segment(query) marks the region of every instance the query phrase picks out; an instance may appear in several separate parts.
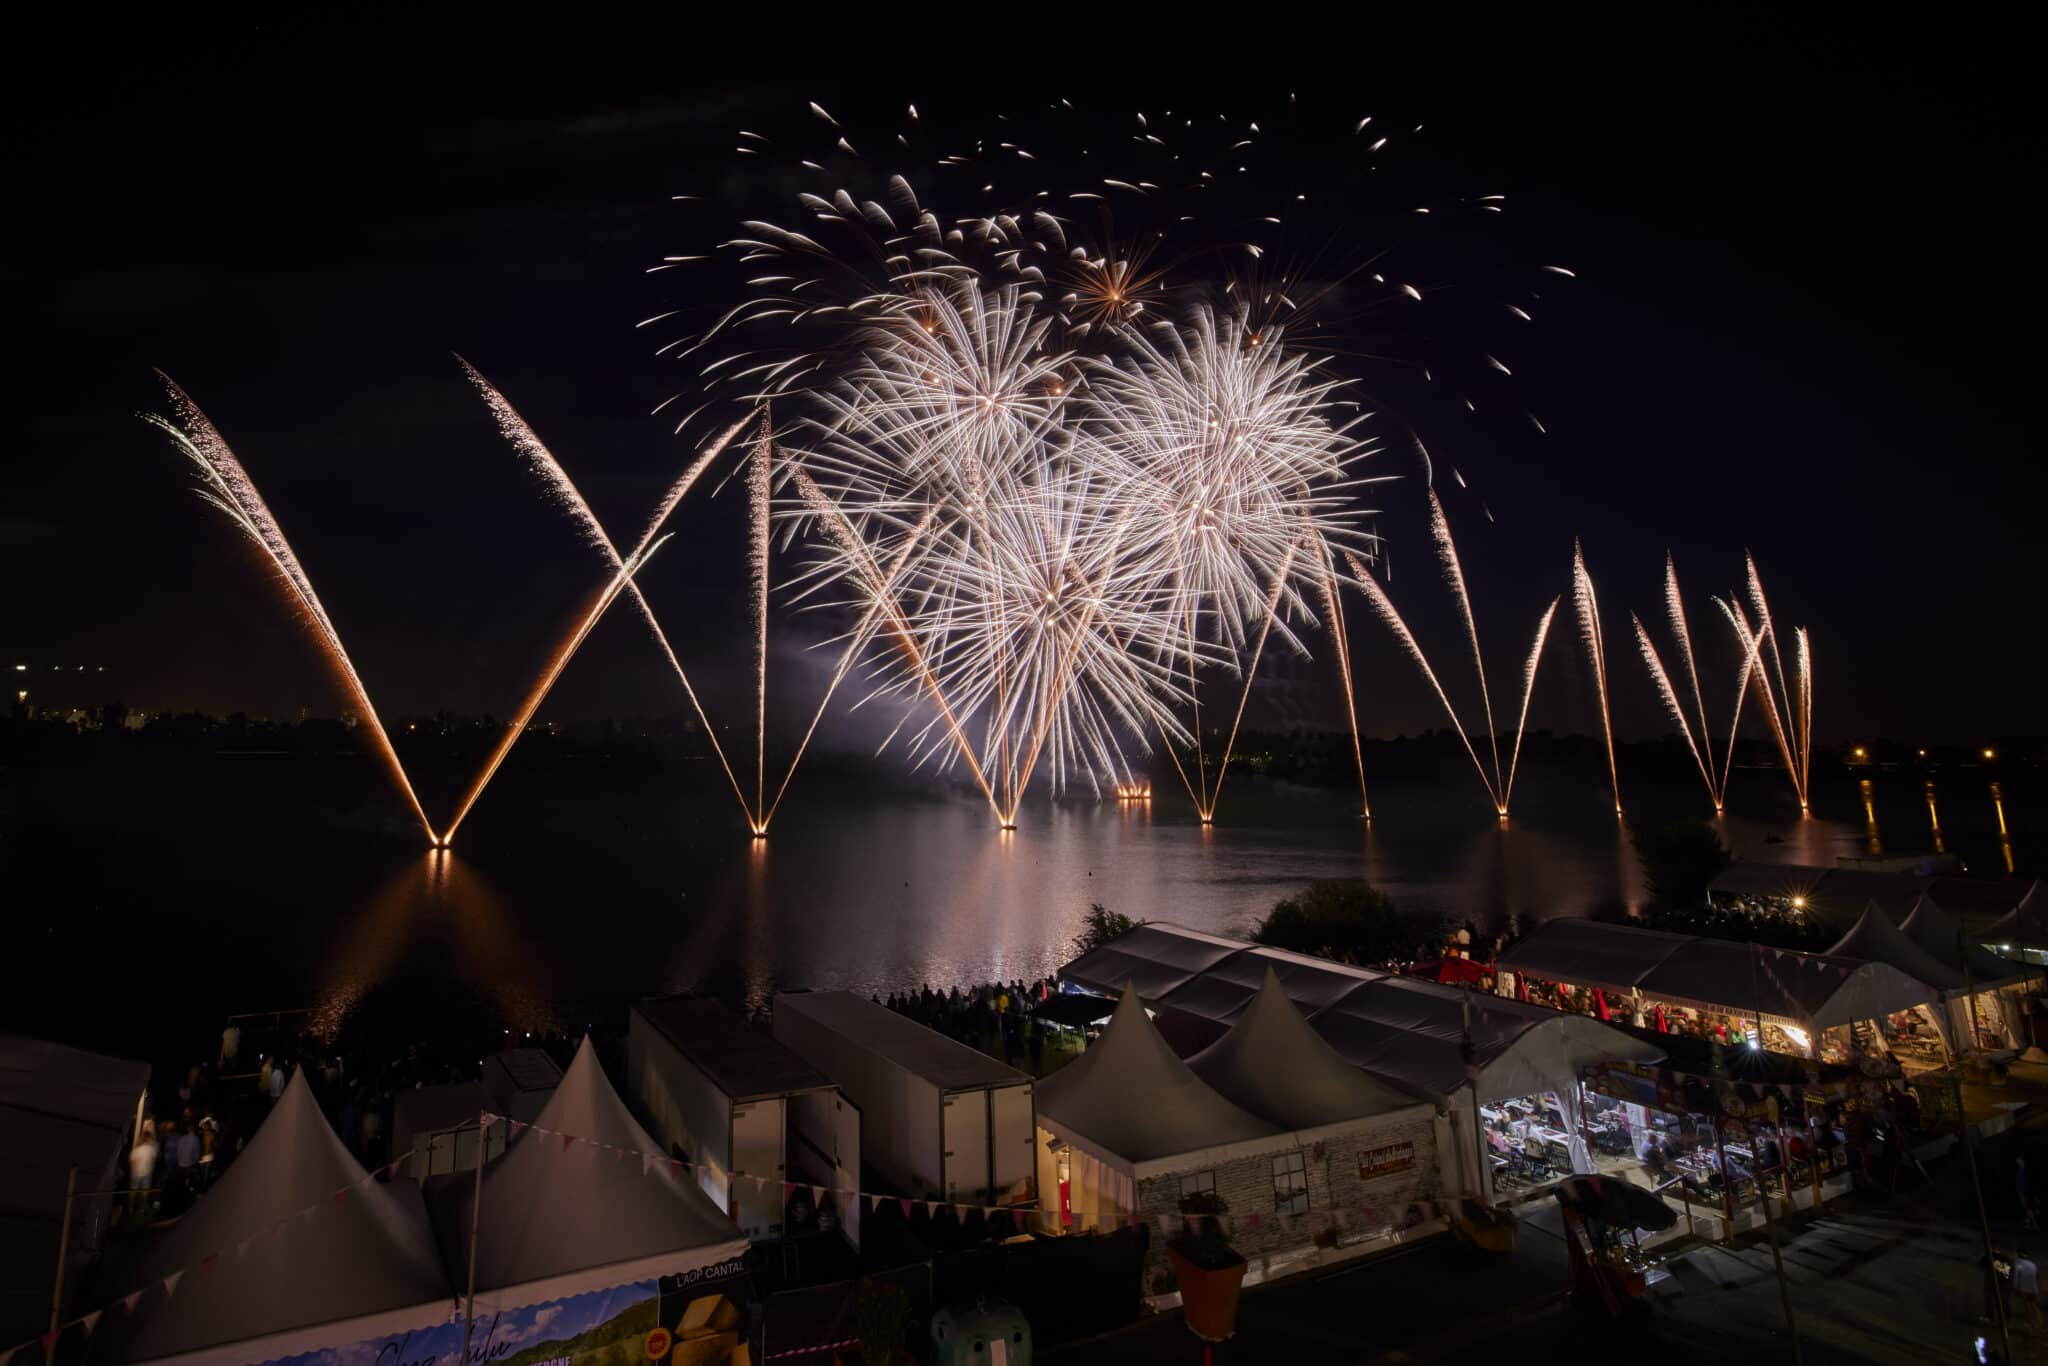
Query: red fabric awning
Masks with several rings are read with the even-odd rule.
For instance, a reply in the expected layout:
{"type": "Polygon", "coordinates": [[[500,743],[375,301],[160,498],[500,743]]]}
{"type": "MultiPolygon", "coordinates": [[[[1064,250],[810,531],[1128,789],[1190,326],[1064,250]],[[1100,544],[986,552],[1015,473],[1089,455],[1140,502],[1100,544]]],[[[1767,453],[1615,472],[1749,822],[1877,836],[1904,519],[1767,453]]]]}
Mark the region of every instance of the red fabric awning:
{"type": "Polygon", "coordinates": [[[1479,984],[1491,974],[1487,967],[1469,958],[1449,957],[1412,964],[1404,970],[1404,974],[1446,984],[1479,984]]]}

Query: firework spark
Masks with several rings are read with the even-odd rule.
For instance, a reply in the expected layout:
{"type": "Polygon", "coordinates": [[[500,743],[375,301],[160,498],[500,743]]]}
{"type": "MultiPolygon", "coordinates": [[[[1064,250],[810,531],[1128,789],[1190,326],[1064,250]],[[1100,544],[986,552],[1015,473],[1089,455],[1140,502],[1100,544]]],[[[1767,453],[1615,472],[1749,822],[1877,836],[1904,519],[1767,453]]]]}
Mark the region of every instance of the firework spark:
{"type": "Polygon", "coordinates": [[[1491,759],[1490,766],[1479,758],[1474,745],[1412,632],[1400,618],[1379,582],[1366,579],[1363,564],[1353,557],[1352,566],[1370,602],[1428,678],[1453,725],[1472,756],[1497,815],[1504,817],[1509,813],[1514,778],[1540,660],[1557,604],[1555,600],[1539,619],[1532,647],[1522,671],[1523,690],[1509,764],[1504,771],[1500,763],[1498,741],[1476,622],[1455,541],[1441,503],[1433,489],[1428,492],[1429,522],[1441,569],[1452,592],[1470,646],[1482,702],[1491,759]]]}
{"type": "MultiPolygon", "coordinates": [[[[622,555],[560,462],[502,393],[464,359],[456,358],[490,410],[502,433],[539,477],[559,507],[571,516],[588,544],[601,552],[614,575],[621,572],[630,557],[622,555]]],[[[624,585],[682,688],[751,826],[762,824],[756,808],[749,803],[738,776],[719,743],[716,730],[667,635],[636,582],[628,576],[624,585]]],[[[645,555],[690,489],[752,417],[751,413],[716,435],[671,485],[634,547],[633,556],[645,555]]]]}
{"type": "Polygon", "coordinates": [[[1744,655],[1743,680],[1735,698],[1737,724],[1750,682],[1755,682],[1757,697],[1803,813],[1809,810],[1812,698],[1811,649],[1805,628],[1794,628],[1794,673],[1788,688],[1775,638],[1776,630],[1753,558],[1746,557],[1746,589],[1757,618],[1753,623],[1734,594],[1714,599],[1733,629],[1744,655]],[[1770,680],[1774,671],[1780,679],[1775,689],[1770,680]]]}
{"type": "Polygon", "coordinates": [[[204,482],[199,496],[226,514],[259,548],[309,625],[330,667],[358,711],[386,768],[431,843],[441,842],[426,815],[338,631],[285,536],[235,455],[205,414],[175,382],[159,371],[175,415],[172,420],[148,413],[143,418],[165,432],[198,469],[204,482]]]}
{"type": "Polygon", "coordinates": [[[1584,643],[1588,652],[1594,680],[1617,815],[1622,813],[1608,692],[1604,644],[1594,583],[1585,565],[1580,545],[1575,540],[1573,568],[1573,597],[1584,643]]]}
{"type": "Polygon", "coordinates": [[[453,837],[566,667],[603,614],[649,558],[669,537],[665,534],[657,537],[626,559],[573,630],[559,646],[457,808],[453,818],[436,843],[444,848],[452,844],[453,837]]]}

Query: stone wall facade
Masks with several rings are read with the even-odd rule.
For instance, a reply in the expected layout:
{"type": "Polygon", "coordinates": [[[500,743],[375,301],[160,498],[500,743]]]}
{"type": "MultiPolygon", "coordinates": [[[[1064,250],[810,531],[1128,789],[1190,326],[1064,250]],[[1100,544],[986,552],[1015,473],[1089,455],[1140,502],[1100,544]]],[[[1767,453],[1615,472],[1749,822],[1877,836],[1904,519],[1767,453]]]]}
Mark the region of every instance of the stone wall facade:
{"type": "Polygon", "coordinates": [[[1138,1209],[1161,1233],[1151,1244],[1143,1287],[1148,1295],[1172,1289],[1166,1246],[1181,1226],[1182,1186],[1209,1183],[1228,1209],[1224,1221],[1232,1246],[1249,1260],[1309,1247],[1320,1237],[1354,1239],[1406,1223],[1411,1205],[1439,1200],[1443,1185],[1434,1114],[1428,1108],[1320,1140],[1141,1180],[1134,1191],[1138,1209]],[[1276,1160],[1287,1154],[1300,1154],[1308,1191],[1307,1212],[1296,1216],[1279,1212],[1282,1201],[1276,1185],[1276,1160]]]}

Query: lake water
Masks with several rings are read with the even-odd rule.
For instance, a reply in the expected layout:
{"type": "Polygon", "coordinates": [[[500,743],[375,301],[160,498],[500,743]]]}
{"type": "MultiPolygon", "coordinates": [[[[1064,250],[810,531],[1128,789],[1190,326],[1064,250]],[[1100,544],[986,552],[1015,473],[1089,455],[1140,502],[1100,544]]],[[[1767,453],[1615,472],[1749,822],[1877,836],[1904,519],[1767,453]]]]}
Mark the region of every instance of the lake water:
{"type": "MultiPolygon", "coordinates": [[[[1371,825],[1359,820],[1356,795],[1231,779],[1215,826],[1203,828],[1177,791],[1143,804],[1027,800],[1016,832],[1000,833],[980,800],[822,770],[800,776],[768,840],[748,840],[734,805],[704,771],[565,763],[505,769],[448,853],[422,852],[366,759],[221,754],[54,764],[18,769],[9,791],[3,864],[12,952],[4,1017],[11,1027],[137,1053],[145,1039],[209,1040],[229,1012],[315,1007],[324,1023],[430,1031],[454,1019],[517,1031],[576,1026],[643,994],[689,988],[755,1004],[785,986],[840,987],[869,992],[1046,974],[1061,963],[1091,901],[1129,915],[1234,932],[1311,878],[1365,876],[1421,921],[1616,914],[1641,905],[1641,874],[1600,772],[1523,770],[1511,822],[1497,822],[1468,772],[1375,783],[1371,825]]],[[[1918,776],[1878,777],[1867,794],[1849,777],[1817,785],[1815,818],[1801,820],[1781,774],[1738,771],[1721,836],[1742,858],[1827,865],[1846,855],[1932,851],[1935,826],[1918,776]]],[[[1966,773],[1938,779],[1940,842],[1981,876],[2028,869],[2048,812],[2040,792],[1966,773]]],[[[1703,814],[1698,783],[1625,781],[1631,819],[1653,822],[1703,814]]]]}

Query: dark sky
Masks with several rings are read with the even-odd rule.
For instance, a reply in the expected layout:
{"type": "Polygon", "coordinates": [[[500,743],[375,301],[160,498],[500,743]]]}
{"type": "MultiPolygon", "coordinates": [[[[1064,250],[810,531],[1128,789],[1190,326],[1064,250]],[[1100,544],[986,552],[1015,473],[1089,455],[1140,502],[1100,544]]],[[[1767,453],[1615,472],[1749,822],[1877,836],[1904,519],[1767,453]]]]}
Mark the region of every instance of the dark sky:
{"type": "MultiPolygon", "coordinates": [[[[1550,435],[1499,422],[1431,430],[1433,452],[1474,486],[1446,489],[1499,682],[1513,678],[1540,605],[1565,588],[1575,534],[1601,583],[1617,709],[1626,731],[1660,728],[1624,614],[1658,610],[1663,551],[1676,551],[1711,668],[1723,663],[1706,596],[1736,583],[1745,547],[1756,551],[1781,621],[1807,624],[1816,638],[1820,736],[1968,739],[2040,731],[2039,438],[2023,415],[2037,386],[2039,131],[2016,37],[1939,28],[1869,29],[1713,10],[1607,25],[1494,28],[1472,17],[1429,32],[1360,25],[1258,32],[1252,12],[1196,47],[1079,20],[901,39],[896,24],[846,36],[705,27],[605,25],[435,31],[382,15],[55,33],[14,53],[3,141],[9,211],[0,280],[15,346],[0,485],[0,656],[108,669],[91,700],[280,714],[339,705],[248,553],[195,498],[172,450],[134,414],[159,405],[150,367],[165,368],[209,411],[271,501],[385,712],[505,710],[600,571],[493,430],[450,355],[467,355],[521,407],[624,538],[686,458],[649,409],[676,386],[636,321],[665,306],[668,284],[645,267],[706,240],[669,197],[757,174],[731,151],[736,128],[791,123],[813,97],[856,115],[916,101],[1036,104],[1078,90],[1103,107],[1283,100],[1290,89],[1426,119],[1448,170],[1512,196],[1517,250],[1567,259],[1579,273],[1520,351],[1515,383],[1550,435]]],[[[710,661],[741,649],[739,504],[728,495],[696,507],[648,583],[680,646],[710,661]]],[[[621,616],[599,630],[549,706],[554,716],[665,713],[682,705],[640,631],[621,616]]],[[[1419,479],[1381,491],[1400,598],[1443,664],[1458,660],[1449,606],[1427,574],[1419,479]]],[[[1369,726],[1382,734],[1434,723],[1426,696],[1379,635],[1360,627],[1369,726]]],[[[1588,724],[1581,666],[1554,653],[1532,723],[1574,730],[1588,724]]],[[[1398,442],[1383,472],[1420,471],[1398,442]]]]}

